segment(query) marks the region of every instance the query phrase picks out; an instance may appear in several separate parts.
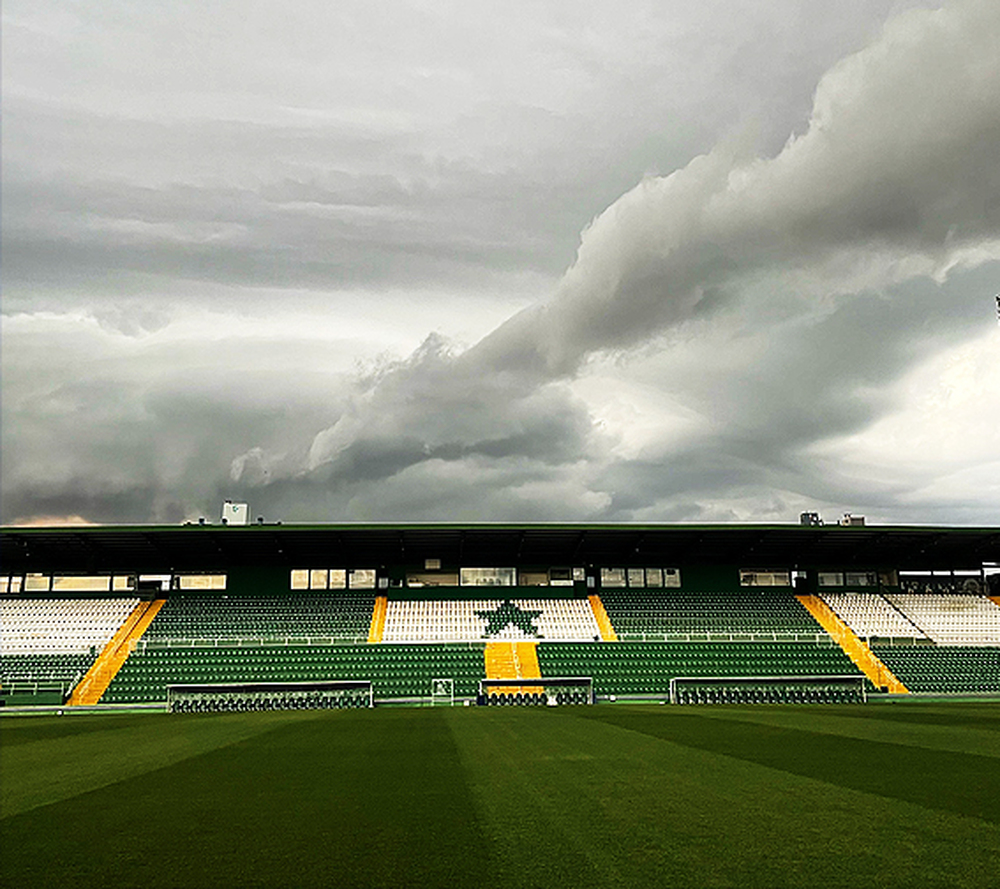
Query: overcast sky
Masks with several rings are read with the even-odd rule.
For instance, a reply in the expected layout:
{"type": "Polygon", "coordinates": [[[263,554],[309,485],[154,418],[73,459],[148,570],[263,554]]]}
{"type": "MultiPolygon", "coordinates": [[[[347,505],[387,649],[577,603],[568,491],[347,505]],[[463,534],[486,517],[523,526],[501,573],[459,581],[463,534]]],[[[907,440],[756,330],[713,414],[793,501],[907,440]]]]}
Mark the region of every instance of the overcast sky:
{"type": "Polygon", "coordinates": [[[254,515],[289,521],[793,521],[806,509],[833,521],[848,510],[878,522],[1000,524],[1000,335],[993,296],[1000,290],[1000,3],[860,0],[460,2],[4,0],[2,30],[2,521],[166,522],[218,517],[224,497],[249,501],[254,515]]]}

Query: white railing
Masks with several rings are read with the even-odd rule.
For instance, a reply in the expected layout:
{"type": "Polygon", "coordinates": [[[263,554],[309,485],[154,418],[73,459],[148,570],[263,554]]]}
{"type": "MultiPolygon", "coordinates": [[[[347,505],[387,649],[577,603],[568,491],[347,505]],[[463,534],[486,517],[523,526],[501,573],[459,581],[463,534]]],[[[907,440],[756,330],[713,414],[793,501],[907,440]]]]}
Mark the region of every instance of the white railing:
{"type": "Polygon", "coordinates": [[[348,637],[324,636],[277,636],[207,637],[176,637],[153,639],[142,638],[130,640],[129,647],[130,652],[169,649],[196,649],[278,647],[304,647],[366,644],[369,638],[365,635],[348,637]]]}
{"type": "Polygon", "coordinates": [[[836,645],[828,633],[779,633],[775,632],[737,633],[645,633],[641,634],[618,632],[618,641],[627,642],[634,641],[645,642],[813,642],[819,645],[836,645]]]}

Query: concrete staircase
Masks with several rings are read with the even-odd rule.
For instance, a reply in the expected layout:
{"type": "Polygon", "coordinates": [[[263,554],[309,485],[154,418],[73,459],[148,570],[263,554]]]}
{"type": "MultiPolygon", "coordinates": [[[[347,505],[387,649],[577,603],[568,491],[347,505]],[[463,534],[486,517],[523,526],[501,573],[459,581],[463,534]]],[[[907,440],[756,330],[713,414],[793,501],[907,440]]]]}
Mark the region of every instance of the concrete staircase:
{"type": "Polygon", "coordinates": [[[97,659],[74,690],[68,702],[68,706],[96,705],[130,654],[132,642],[142,636],[166,601],[165,598],[139,603],[105,647],[97,659]]]}
{"type": "Polygon", "coordinates": [[[908,689],[871,650],[868,645],[856,636],[853,632],[819,596],[801,595],[796,597],[817,621],[873,683],[877,688],[886,688],[890,694],[908,694],[908,689]]]}

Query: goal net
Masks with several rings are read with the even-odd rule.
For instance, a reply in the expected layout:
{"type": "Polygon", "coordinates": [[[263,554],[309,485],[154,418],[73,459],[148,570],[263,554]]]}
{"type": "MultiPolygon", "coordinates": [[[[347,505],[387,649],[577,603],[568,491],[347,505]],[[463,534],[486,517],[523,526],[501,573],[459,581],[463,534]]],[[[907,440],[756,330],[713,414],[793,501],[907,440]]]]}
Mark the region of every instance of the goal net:
{"type": "Polygon", "coordinates": [[[432,706],[454,706],[454,678],[436,678],[431,680],[431,693],[430,697],[432,706]]]}
{"type": "Polygon", "coordinates": [[[477,700],[477,704],[484,706],[518,705],[523,706],[549,706],[594,704],[595,700],[592,677],[549,677],[533,679],[520,678],[514,679],[480,679],[477,700]]]}
{"type": "Polygon", "coordinates": [[[867,699],[864,675],[845,676],[674,677],[670,682],[670,703],[675,704],[819,703],[864,703],[867,699]]]}
{"type": "Polygon", "coordinates": [[[167,690],[167,710],[174,713],[238,712],[320,709],[332,709],[372,707],[374,703],[371,681],[365,680],[342,680],[286,683],[244,683],[168,685],[167,690]]]}

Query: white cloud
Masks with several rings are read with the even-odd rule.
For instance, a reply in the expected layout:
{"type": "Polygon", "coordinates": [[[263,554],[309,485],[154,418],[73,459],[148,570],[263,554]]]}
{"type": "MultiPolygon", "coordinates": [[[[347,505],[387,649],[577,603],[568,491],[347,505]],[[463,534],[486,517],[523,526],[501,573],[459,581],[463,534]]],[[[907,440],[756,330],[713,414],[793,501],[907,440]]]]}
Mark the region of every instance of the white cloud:
{"type": "Polygon", "coordinates": [[[918,365],[892,388],[898,408],[858,433],[818,443],[809,450],[835,471],[880,486],[888,484],[906,490],[901,499],[914,507],[936,508],[977,503],[1000,503],[1000,476],[997,472],[1000,447],[1000,374],[996,368],[1000,351],[1000,330],[995,329],[977,338],[931,356],[927,361],[918,365]]]}

